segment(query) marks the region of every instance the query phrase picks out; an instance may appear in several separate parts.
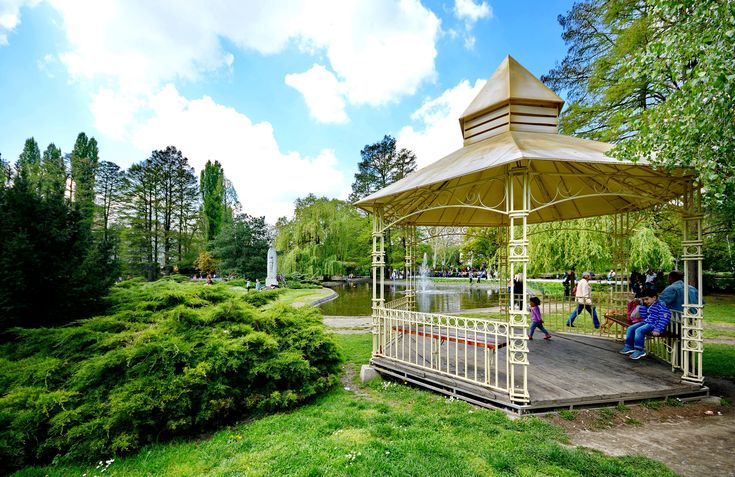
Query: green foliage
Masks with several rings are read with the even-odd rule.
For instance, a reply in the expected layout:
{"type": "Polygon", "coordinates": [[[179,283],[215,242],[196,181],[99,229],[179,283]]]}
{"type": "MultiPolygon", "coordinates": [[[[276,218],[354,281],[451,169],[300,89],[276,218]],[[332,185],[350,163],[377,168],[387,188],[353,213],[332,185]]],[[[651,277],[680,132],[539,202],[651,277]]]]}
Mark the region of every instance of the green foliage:
{"type": "Polygon", "coordinates": [[[213,162],[208,160],[200,175],[200,188],[203,205],[203,212],[206,224],[207,236],[207,240],[212,240],[216,238],[220,232],[223,224],[225,213],[225,180],[223,168],[218,161],[213,162]]]}
{"type": "Polygon", "coordinates": [[[575,420],[579,413],[577,410],[563,410],[559,411],[559,416],[566,420],[571,421],[575,420]]]}
{"type": "MultiPolygon", "coordinates": [[[[598,217],[575,220],[532,225],[529,234],[531,238],[529,248],[529,255],[532,259],[529,265],[529,274],[538,274],[551,271],[563,271],[574,265],[577,271],[584,270],[602,271],[612,269],[613,263],[612,249],[610,245],[611,225],[612,217],[598,217]]],[[[673,236],[672,229],[678,230],[680,220],[668,210],[651,210],[638,213],[636,225],[627,245],[629,264],[632,270],[645,270],[649,267],[664,270],[670,270],[674,263],[670,244],[680,244],[680,240],[673,236]]]]}
{"type": "Polygon", "coordinates": [[[22,151],[16,164],[17,174],[27,181],[30,189],[34,192],[40,192],[41,186],[41,154],[37,143],[33,137],[26,140],[22,151]]]}
{"type": "Polygon", "coordinates": [[[53,196],[59,196],[63,197],[65,192],[67,176],[65,165],[61,150],[52,143],[47,148],[44,152],[41,167],[41,180],[40,191],[42,195],[46,197],[53,196]]]}
{"type": "Polygon", "coordinates": [[[117,276],[117,266],[109,243],[94,243],[86,233],[81,213],[58,194],[44,197],[29,189],[29,184],[22,175],[16,177],[11,188],[0,189],[0,333],[13,326],[50,326],[86,316],[100,309],[101,299],[117,276]]]}
{"type": "Polygon", "coordinates": [[[637,229],[630,240],[631,246],[629,250],[630,263],[632,270],[647,270],[649,267],[655,270],[670,270],[673,265],[673,258],[670,250],[667,244],[657,237],[654,231],[646,227],[637,229]]]}
{"type": "Polygon", "coordinates": [[[113,288],[108,300],[113,314],[82,320],[69,327],[50,329],[14,329],[15,341],[0,348],[0,459],[7,470],[37,462],[92,461],[102,455],[129,453],[147,444],[181,435],[192,435],[251,414],[290,407],[334,386],[340,368],[336,346],[331,336],[325,333],[319,312],[311,308],[296,309],[279,305],[264,311],[245,302],[257,296],[268,302],[277,296],[277,291],[245,294],[221,285],[207,286],[197,283],[177,284],[173,279],[152,283],[127,282],[113,288]]]}
{"type": "MultiPolygon", "coordinates": [[[[124,214],[125,223],[128,227],[122,237],[126,246],[125,260],[133,273],[142,274],[150,280],[157,279],[161,266],[168,273],[191,251],[192,235],[195,226],[197,203],[196,178],[187,158],[173,146],[169,146],[164,149],[153,151],[148,159],[132,165],[125,175],[119,200],[124,214]]],[[[115,171],[108,169],[109,181],[115,181],[115,171]]],[[[114,194],[109,200],[115,200],[114,194]]]]}
{"type": "Polygon", "coordinates": [[[530,234],[529,255],[532,259],[529,268],[529,274],[535,274],[556,270],[560,271],[575,266],[577,270],[600,270],[609,269],[612,258],[607,228],[609,217],[600,217],[542,224],[532,226],[530,234]]]}
{"type": "Polygon", "coordinates": [[[657,400],[646,400],[641,403],[643,407],[654,410],[658,410],[659,409],[663,406],[664,402],[665,401],[657,400]]]}
{"type": "Polygon", "coordinates": [[[264,217],[252,217],[246,214],[242,214],[233,218],[232,222],[225,224],[221,232],[215,239],[213,246],[213,254],[219,261],[219,268],[224,276],[233,273],[246,278],[253,278],[262,277],[266,270],[266,259],[270,240],[268,227],[264,217]]]}
{"type": "Polygon", "coordinates": [[[95,138],[86,136],[82,131],[78,136],[71,154],[71,164],[72,200],[79,209],[82,216],[84,226],[86,230],[91,230],[93,216],[94,212],[95,190],[95,178],[99,160],[99,149],[95,138]]]}
{"type": "Polygon", "coordinates": [[[362,159],[358,165],[358,171],[355,175],[355,181],[352,186],[352,192],[348,200],[354,202],[401,179],[416,169],[416,157],[413,152],[404,148],[397,151],[396,139],[391,136],[387,135],[380,142],[370,145],[366,145],[360,152],[362,159]]]}
{"type": "Polygon", "coordinates": [[[277,225],[278,232],[276,245],[279,252],[279,269],[286,274],[299,273],[306,276],[319,278],[332,275],[367,272],[370,258],[370,219],[357,211],[352,205],[336,199],[316,198],[313,194],[301,199],[297,199],[293,220],[280,219],[277,225]]]}
{"type": "MultiPolygon", "coordinates": [[[[641,456],[614,457],[583,447],[570,446],[563,429],[535,417],[510,419],[500,411],[475,407],[461,401],[447,399],[430,392],[390,381],[376,380],[364,387],[349,386],[355,393],[339,387],[290,412],[278,413],[243,422],[199,438],[150,445],[137,454],[116,459],[104,474],[90,466],[59,464],[42,468],[26,468],[18,476],[60,476],[103,475],[208,476],[223,475],[430,476],[612,476],[661,477],[675,475],[662,464],[641,456]]],[[[352,358],[348,362],[358,364],[369,358],[372,338],[369,334],[336,335],[339,352],[352,358]]]]}
{"type": "Polygon", "coordinates": [[[698,176],[712,213],[732,216],[735,209],[735,177],[732,173],[735,155],[735,111],[732,107],[735,90],[735,9],[730,1],[613,0],[586,0],[575,4],[567,14],[559,17],[569,49],[566,57],[542,80],[558,91],[567,90],[569,102],[561,121],[562,130],[593,139],[620,143],[612,152],[614,156],[633,160],[644,159],[668,169],[685,166],[698,176]]]}
{"type": "Polygon", "coordinates": [[[483,263],[489,264],[495,261],[499,242],[499,235],[503,229],[497,228],[467,228],[464,242],[461,247],[461,251],[467,256],[472,257],[474,267],[478,267],[483,263]]]}
{"type": "Polygon", "coordinates": [[[217,261],[208,251],[204,250],[199,253],[199,254],[193,264],[196,269],[203,273],[207,274],[216,272],[217,266],[217,261]]]}

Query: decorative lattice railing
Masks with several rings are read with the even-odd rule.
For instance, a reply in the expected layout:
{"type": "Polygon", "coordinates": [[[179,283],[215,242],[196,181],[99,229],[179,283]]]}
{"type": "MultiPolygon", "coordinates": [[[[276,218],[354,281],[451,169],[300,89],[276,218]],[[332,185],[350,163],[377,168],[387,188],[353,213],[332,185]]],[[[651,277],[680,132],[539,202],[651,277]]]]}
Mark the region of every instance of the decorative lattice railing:
{"type": "Polygon", "coordinates": [[[502,392],[508,392],[507,349],[509,324],[503,321],[477,318],[468,318],[398,309],[403,303],[401,298],[392,302],[387,303],[385,307],[376,307],[373,311],[375,337],[373,355],[390,358],[414,367],[429,370],[439,374],[466,381],[502,392]]]}

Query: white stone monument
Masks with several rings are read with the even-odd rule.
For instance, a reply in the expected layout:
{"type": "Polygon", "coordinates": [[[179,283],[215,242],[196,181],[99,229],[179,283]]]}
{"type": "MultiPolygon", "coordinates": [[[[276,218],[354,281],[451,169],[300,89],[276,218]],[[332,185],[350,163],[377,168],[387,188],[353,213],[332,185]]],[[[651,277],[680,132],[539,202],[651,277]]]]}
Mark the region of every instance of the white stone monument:
{"type": "Polygon", "coordinates": [[[275,247],[271,246],[268,250],[267,255],[267,276],[265,284],[266,287],[278,285],[277,276],[277,255],[275,247]]]}

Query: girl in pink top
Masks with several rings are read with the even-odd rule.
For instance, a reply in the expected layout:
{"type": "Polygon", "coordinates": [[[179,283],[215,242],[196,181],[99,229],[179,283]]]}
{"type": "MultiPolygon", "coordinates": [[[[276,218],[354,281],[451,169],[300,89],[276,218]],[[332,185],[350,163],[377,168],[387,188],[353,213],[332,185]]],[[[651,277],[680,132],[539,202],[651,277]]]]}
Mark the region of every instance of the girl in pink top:
{"type": "Polygon", "coordinates": [[[552,337],[548,332],[543,325],[543,321],[541,317],[540,308],[540,299],[535,296],[529,299],[530,304],[531,308],[531,315],[532,321],[529,332],[528,339],[531,340],[533,339],[533,335],[536,329],[537,328],[545,334],[544,339],[548,340],[552,337]]]}

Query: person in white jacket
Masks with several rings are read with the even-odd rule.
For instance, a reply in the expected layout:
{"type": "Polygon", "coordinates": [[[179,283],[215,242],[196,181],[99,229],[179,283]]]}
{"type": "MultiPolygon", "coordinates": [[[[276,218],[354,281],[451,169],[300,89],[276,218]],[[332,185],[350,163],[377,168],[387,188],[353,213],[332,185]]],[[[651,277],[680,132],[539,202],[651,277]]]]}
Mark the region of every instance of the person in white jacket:
{"type": "Polygon", "coordinates": [[[592,303],[592,293],[589,281],[591,277],[591,272],[584,272],[581,280],[577,283],[575,296],[577,303],[577,307],[571,314],[565,325],[574,328],[574,320],[585,308],[588,312],[592,316],[594,327],[599,329],[600,325],[595,306],[592,303]]]}

